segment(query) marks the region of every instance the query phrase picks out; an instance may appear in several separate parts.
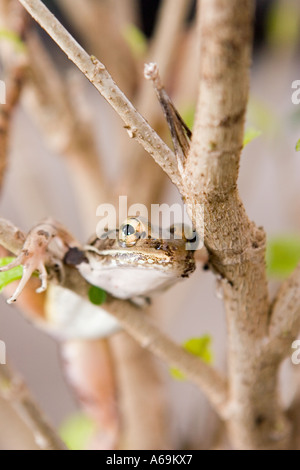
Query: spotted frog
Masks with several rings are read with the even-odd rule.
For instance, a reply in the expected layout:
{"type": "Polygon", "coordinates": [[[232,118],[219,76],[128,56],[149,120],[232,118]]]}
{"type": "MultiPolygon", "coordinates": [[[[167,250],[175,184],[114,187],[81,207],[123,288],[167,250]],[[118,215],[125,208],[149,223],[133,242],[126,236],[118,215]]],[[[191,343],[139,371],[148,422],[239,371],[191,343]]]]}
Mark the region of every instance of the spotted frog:
{"type": "MultiPolygon", "coordinates": [[[[18,265],[23,265],[23,276],[15,292],[7,303],[15,302],[33,273],[38,270],[41,280],[41,286],[37,292],[47,290],[47,267],[55,265],[63,269],[63,264],[73,265],[90,284],[100,287],[113,296],[122,299],[129,299],[137,303],[142,302],[158,292],[165,290],[184,278],[188,277],[195,269],[194,250],[192,249],[194,240],[188,240],[183,231],[180,235],[176,226],[166,231],[153,228],[150,223],[139,217],[129,217],[120,227],[113,232],[104,233],[100,238],[95,236],[83,247],[58,223],[48,219],[30,231],[19,256],[10,264],[0,269],[2,272],[18,265]]],[[[75,293],[54,284],[49,284],[47,299],[49,321],[57,331],[63,331],[63,335],[69,337],[95,337],[104,336],[117,329],[118,323],[114,318],[105,312],[105,303],[100,309],[81,298],[75,293]]]]}

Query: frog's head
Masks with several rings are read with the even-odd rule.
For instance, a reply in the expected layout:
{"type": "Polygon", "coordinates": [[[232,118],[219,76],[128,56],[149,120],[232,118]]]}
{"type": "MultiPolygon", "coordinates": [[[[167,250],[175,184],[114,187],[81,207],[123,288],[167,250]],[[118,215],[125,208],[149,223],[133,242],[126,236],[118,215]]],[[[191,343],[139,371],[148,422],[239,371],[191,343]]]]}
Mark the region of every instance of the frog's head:
{"type": "Polygon", "coordinates": [[[85,248],[85,254],[88,262],[81,263],[78,267],[81,273],[89,282],[103,288],[118,298],[130,298],[142,295],[147,296],[155,291],[164,289],[181,279],[189,276],[195,270],[194,252],[188,249],[188,241],[183,232],[178,237],[178,230],[174,227],[168,230],[155,229],[151,224],[140,217],[128,217],[117,231],[104,233],[100,238],[94,237],[85,248]]]}

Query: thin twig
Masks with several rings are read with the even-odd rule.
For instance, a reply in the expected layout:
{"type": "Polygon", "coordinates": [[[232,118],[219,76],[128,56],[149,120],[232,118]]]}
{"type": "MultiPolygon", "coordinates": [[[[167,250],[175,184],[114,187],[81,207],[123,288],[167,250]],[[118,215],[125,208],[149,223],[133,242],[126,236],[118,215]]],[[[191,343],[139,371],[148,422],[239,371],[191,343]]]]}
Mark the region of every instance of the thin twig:
{"type": "Polygon", "coordinates": [[[175,184],[180,186],[181,180],[178,170],[176,158],[174,154],[139,113],[117,86],[103,64],[98,59],[93,56],[89,56],[87,53],[68,32],[40,0],[19,0],[36,21],[43,27],[52,38],[74,63],[85,75],[102,95],[111,105],[123,120],[126,128],[130,137],[138,141],[155,160],[168,175],[175,184]]]}
{"type": "Polygon", "coordinates": [[[64,444],[50,425],[37,405],[31,395],[24,382],[14,370],[10,366],[6,365],[4,366],[0,366],[0,396],[8,401],[32,432],[37,444],[41,450],[67,450],[64,444]]]}

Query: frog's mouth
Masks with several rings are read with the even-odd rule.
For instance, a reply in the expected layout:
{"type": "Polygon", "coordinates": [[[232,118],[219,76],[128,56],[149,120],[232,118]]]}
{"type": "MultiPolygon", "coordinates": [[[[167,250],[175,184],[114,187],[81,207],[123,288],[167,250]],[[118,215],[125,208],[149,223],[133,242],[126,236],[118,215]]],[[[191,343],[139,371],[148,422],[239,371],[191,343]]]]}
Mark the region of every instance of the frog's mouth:
{"type": "Polygon", "coordinates": [[[149,254],[143,251],[127,249],[120,250],[108,249],[102,250],[89,246],[86,254],[89,260],[89,263],[81,263],[78,268],[85,279],[92,284],[100,286],[115,297],[124,298],[132,298],[138,296],[147,296],[153,293],[166,289],[175,283],[181,278],[187,277],[194,271],[195,267],[192,254],[188,253],[188,258],[182,259],[178,259],[178,252],[175,257],[175,252],[160,250],[154,254],[150,252],[149,254]]]}
{"type": "MultiPolygon", "coordinates": [[[[155,257],[151,256],[151,255],[135,249],[134,252],[130,249],[122,249],[122,251],[112,250],[107,249],[103,251],[91,246],[87,248],[89,252],[93,252],[98,255],[97,264],[102,267],[100,269],[119,266],[121,268],[132,268],[145,267],[155,269],[163,269],[172,264],[174,260],[171,254],[163,251],[155,252],[155,257]]],[[[95,263],[90,259],[91,266],[95,263]]]]}

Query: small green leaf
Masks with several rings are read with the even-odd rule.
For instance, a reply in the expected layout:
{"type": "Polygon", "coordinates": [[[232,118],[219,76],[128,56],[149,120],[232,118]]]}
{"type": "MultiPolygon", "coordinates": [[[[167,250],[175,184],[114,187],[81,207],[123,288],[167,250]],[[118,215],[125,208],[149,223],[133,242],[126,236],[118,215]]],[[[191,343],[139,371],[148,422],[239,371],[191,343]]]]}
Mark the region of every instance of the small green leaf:
{"type": "Polygon", "coordinates": [[[194,122],[195,118],[196,108],[194,104],[191,104],[191,105],[184,107],[179,111],[182,118],[184,122],[185,122],[189,129],[193,130],[194,122]]]}
{"type": "Polygon", "coordinates": [[[20,36],[15,33],[14,31],[5,29],[0,29],[0,40],[3,39],[4,39],[11,42],[19,52],[24,52],[26,49],[25,43],[21,40],[20,36]]]}
{"type": "Polygon", "coordinates": [[[123,36],[125,40],[130,48],[134,56],[138,58],[144,57],[147,51],[147,41],[146,37],[143,33],[138,27],[133,24],[128,24],[123,31],[123,36]]]}
{"type": "Polygon", "coordinates": [[[91,419],[85,415],[81,413],[77,413],[69,417],[64,421],[60,427],[59,433],[62,439],[70,450],[83,450],[87,448],[89,441],[95,433],[96,429],[95,423],[91,419]]]}
{"type": "Polygon", "coordinates": [[[171,376],[175,379],[179,381],[183,381],[185,380],[185,376],[184,375],[179,369],[171,367],[169,371],[171,376]]]}
{"type": "Polygon", "coordinates": [[[102,289],[98,287],[94,286],[91,286],[88,293],[89,298],[90,302],[96,305],[100,305],[103,304],[106,300],[107,296],[106,292],[102,289]]]}
{"type": "MultiPolygon", "coordinates": [[[[23,269],[22,265],[17,267],[13,268],[6,272],[1,272],[0,275],[0,291],[1,293],[2,289],[12,282],[16,281],[21,279],[23,274],[23,269]]],[[[1,258],[0,261],[0,267],[6,266],[7,265],[12,262],[15,258],[9,257],[5,257],[7,258],[1,258]]]]}
{"type": "Polygon", "coordinates": [[[259,129],[263,133],[267,135],[272,135],[276,133],[280,128],[280,122],[278,117],[275,112],[269,105],[259,98],[250,95],[250,101],[249,99],[247,114],[249,122],[253,125],[254,128],[259,129]]]}
{"type": "Polygon", "coordinates": [[[213,356],[211,348],[211,344],[212,340],[210,335],[204,335],[204,336],[197,338],[192,338],[187,341],[184,343],[184,347],[187,351],[196,356],[200,358],[205,362],[209,364],[213,362],[213,356]]]}
{"type": "Polygon", "coordinates": [[[296,235],[289,234],[269,238],[267,245],[267,254],[266,254],[268,274],[271,277],[282,279],[286,277],[293,272],[300,260],[300,237],[296,235]]]}
{"type": "Polygon", "coordinates": [[[296,144],[296,151],[300,151],[300,139],[299,139],[296,144]]]}
{"type": "Polygon", "coordinates": [[[252,127],[250,127],[245,131],[243,143],[243,147],[244,147],[252,141],[261,135],[262,133],[261,131],[256,129],[252,127]]]}
{"type": "MultiPolygon", "coordinates": [[[[192,338],[188,340],[183,344],[183,348],[190,353],[198,357],[206,363],[210,365],[213,361],[213,355],[211,345],[212,340],[210,335],[206,335],[196,338],[192,338]]],[[[172,377],[178,380],[185,380],[185,375],[178,369],[173,367],[169,369],[172,377]]]]}

